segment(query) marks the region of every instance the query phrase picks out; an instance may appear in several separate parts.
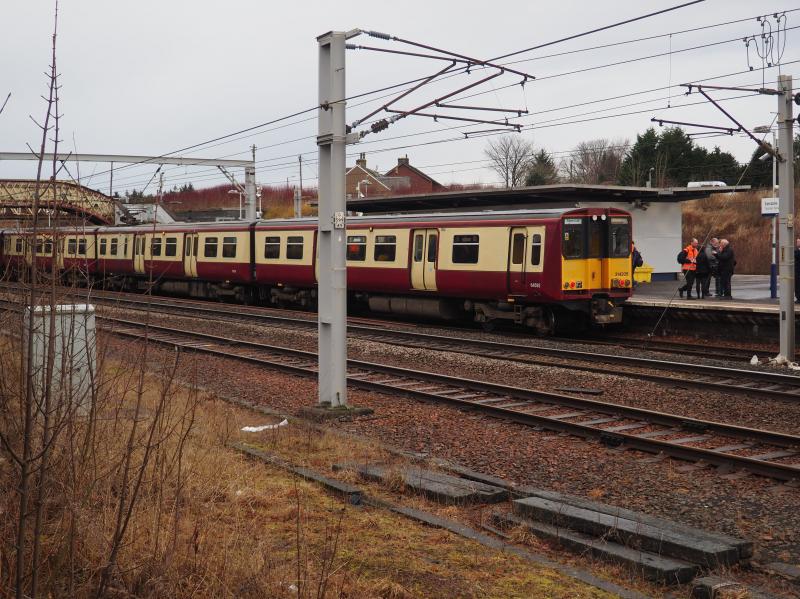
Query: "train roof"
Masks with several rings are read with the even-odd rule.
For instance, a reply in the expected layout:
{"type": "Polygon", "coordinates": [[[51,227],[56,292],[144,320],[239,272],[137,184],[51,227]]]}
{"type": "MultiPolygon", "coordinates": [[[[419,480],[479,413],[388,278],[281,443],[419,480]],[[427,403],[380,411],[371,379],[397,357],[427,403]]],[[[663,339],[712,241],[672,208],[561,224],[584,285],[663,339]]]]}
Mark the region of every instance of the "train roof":
{"type": "MultiPolygon", "coordinates": [[[[462,212],[434,212],[426,213],[348,216],[346,221],[354,223],[386,223],[409,222],[425,222],[433,220],[453,222],[477,217],[489,221],[500,221],[516,218],[525,218],[536,219],[557,218],[568,213],[583,213],[600,210],[600,207],[584,208],[567,208],[523,209],[498,211],[494,210],[462,212]]],[[[303,217],[295,219],[275,219],[252,221],[192,222],[179,222],[155,225],[151,224],[112,226],[94,226],[77,228],[65,228],[70,231],[82,230],[87,233],[102,231],[146,232],[155,229],[160,231],[189,229],[198,230],[247,230],[251,225],[266,226],[315,225],[318,221],[318,217],[303,217]]],[[[25,229],[0,229],[0,233],[17,233],[25,229]]],[[[614,209],[615,212],[625,214],[624,210],[614,209]]]]}

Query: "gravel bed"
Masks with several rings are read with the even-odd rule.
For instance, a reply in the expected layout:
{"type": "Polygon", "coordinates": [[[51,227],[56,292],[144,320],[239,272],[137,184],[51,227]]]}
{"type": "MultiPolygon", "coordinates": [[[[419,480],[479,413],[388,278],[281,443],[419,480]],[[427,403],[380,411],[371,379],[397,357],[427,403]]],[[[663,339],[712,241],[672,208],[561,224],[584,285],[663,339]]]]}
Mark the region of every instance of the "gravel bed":
{"type": "MultiPolygon", "coordinates": [[[[797,489],[758,476],[721,476],[714,470],[632,451],[606,449],[603,445],[566,435],[553,434],[448,407],[356,390],[349,390],[350,404],[374,408],[376,414],[363,420],[331,423],[339,429],[413,452],[422,452],[518,483],[560,491],[750,539],[756,544],[756,563],[776,561],[800,562],[800,494],[797,489]]],[[[250,401],[292,414],[317,401],[316,380],[290,376],[233,360],[186,355],[178,375],[224,398],[250,401]]],[[[113,356],[124,359],[130,355],[130,343],[113,338],[105,338],[113,356]]],[[[148,356],[155,367],[172,359],[174,351],[154,347],[148,356]]],[[[780,585],[765,579],[760,583],[780,585]]]]}
{"type": "MultiPolygon", "coordinates": [[[[616,368],[610,365],[607,373],[586,372],[562,366],[526,364],[471,355],[392,345],[351,337],[348,346],[349,358],[384,363],[407,368],[421,368],[428,371],[532,389],[551,391],[563,386],[601,389],[604,393],[594,399],[687,416],[700,419],[726,422],[738,425],[779,431],[792,434],[800,434],[800,402],[748,397],[744,394],[705,390],[687,386],[682,388],[678,380],[673,386],[613,374],[616,368]]],[[[317,351],[316,331],[283,328],[258,324],[221,322],[207,319],[159,315],[152,318],[152,323],[312,351],[317,351]]]]}

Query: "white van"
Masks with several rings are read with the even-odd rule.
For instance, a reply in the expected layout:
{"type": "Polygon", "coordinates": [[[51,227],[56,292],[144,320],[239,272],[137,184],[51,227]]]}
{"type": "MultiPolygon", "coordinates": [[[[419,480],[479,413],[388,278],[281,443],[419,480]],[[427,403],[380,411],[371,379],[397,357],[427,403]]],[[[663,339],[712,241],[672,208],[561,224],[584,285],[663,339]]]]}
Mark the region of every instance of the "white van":
{"type": "Polygon", "coordinates": [[[724,182],[720,181],[689,181],[686,187],[689,188],[715,187],[725,187],[728,185],[724,182]]]}

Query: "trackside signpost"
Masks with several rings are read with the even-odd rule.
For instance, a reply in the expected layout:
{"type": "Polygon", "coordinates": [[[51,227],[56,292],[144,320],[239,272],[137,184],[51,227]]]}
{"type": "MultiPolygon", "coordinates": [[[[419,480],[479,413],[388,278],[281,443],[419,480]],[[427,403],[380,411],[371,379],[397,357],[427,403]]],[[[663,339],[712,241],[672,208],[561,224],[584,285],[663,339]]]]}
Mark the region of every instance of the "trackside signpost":
{"type": "Polygon", "coordinates": [[[762,216],[767,217],[774,217],[778,215],[780,206],[779,202],[779,198],[775,197],[766,197],[761,199],[761,212],[762,216]]]}

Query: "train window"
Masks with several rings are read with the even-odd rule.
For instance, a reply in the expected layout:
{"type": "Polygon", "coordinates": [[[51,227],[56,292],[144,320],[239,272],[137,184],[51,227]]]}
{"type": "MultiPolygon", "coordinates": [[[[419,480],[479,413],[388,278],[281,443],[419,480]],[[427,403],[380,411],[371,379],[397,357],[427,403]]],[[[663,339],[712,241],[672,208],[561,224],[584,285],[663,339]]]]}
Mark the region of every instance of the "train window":
{"type": "Polygon", "coordinates": [[[630,255],[631,247],[631,238],[630,225],[628,219],[624,217],[613,217],[610,219],[609,232],[609,253],[612,258],[626,258],[630,255]]]}
{"type": "Polygon", "coordinates": [[[67,253],[71,255],[75,255],[77,252],[77,240],[75,239],[69,239],[67,243],[67,253]]]}
{"type": "Polygon", "coordinates": [[[127,257],[128,251],[128,240],[127,235],[124,239],[123,256],[124,257],[122,258],[127,257]]]}
{"type": "Polygon", "coordinates": [[[421,262],[423,257],[424,237],[422,234],[416,234],[414,241],[414,262],[421,262]]]}
{"type": "Polygon", "coordinates": [[[517,265],[522,264],[524,260],[525,248],[526,243],[525,242],[526,235],[523,233],[514,233],[512,241],[511,263],[517,265]]]}
{"type": "Polygon", "coordinates": [[[186,235],[184,239],[184,243],[185,247],[184,252],[185,256],[187,257],[191,256],[192,240],[192,238],[188,235],[186,235]]]}
{"type": "Polygon", "coordinates": [[[157,256],[161,256],[162,243],[162,239],[159,237],[153,237],[151,241],[151,254],[153,257],[157,256]]]}
{"type": "Polygon", "coordinates": [[[581,218],[565,218],[563,222],[562,239],[562,253],[564,258],[569,259],[582,258],[584,253],[584,220],[581,218]]]}
{"type": "Polygon", "coordinates": [[[427,262],[436,262],[436,257],[437,249],[438,235],[434,234],[429,234],[428,239],[427,262]]]}
{"type": "Polygon", "coordinates": [[[37,240],[35,244],[35,253],[40,256],[43,252],[43,241],[41,240],[37,240]]]}
{"type": "Polygon", "coordinates": [[[110,241],[110,255],[115,256],[117,255],[118,251],[118,240],[116,237],[112,237],[110,241]]]}
{"type": "Polygon", "coordinates": [[[208,237],[205,239],[204,250],[204,257],[211,258],[216,258],[218,250],[218,237],[208,237]]]}
{"type": "Polygon", "coordinates": [[[46,240],[44,244],[44,249],[45,253],[49,255],[52,254],[53,250],[53,241],[51,240],[46,240]]]}
{"type": "Polygon", "coordinates": [[[198,255],[198,250],[199,236],[195,234],[193,242],[193,256],[197,257],[198,255]]]}
{"type": "Polygon", "coordinates": [[[453,247],[452,262],[463,264],[474,264],[478,263],[479,253],[479,235],[454,235],[453,247]]]}
{"type": "Polygon", "coordinates": [[[594,216],[589,219],[588,258],[599,258],[603,257],[604,239],[604,221],[601,221],[598,217],[594,216]]]}
{"type": "Polygon", "coordinates": [[[287,239],[287,248],[286,255],[287,259],[299,260],[303,258],[303,236],[289,236],[287,239]]]}
{"type": "Polygon", "coordinates": [[[168,237],[165,241],[165,248],[164,255],[170,257],[177,256],[177,237],[168,237]]]}
{"type": "Polygon", "coordinates": [[[347,236],[347,242],[346,259],[353,261],[364,261],[366,257],[366,236],[359,236],[347,236]]]}
{"type": "Polygon", "coordinates": [[[100,255],[104,255],[106,254],[107,246],[107,241],[104,237],[100,239],[99,248],[99,253],[100,255]]]}
{"type": "Polygon", "coordinates": [[[541,234],[534,234],[532,237],[531,266],[537,266],[541,264],[542,250],[542,238],[541,234]]]}
{"type": "Polygon", "coordinates": [[[23,240],[21,237],[17,237],[16,240],[16,253],[20,255],[23,251],[23,240]]]}
{"type": "Polygon", "coordinates": [[[223,237],[222,250],[222,258],[236,258],[236,253],[237,241],[236,237],[223,237]]]}
{"type": "Polygon", "coordinates": [[[269,236],[265,238],[264,259],[280,259],[280,237],[276,236],[269,236]]]}
{"type": "Polygon", "coordinates": [[[378,235],[375,237],[374,258],[375,261],[379,261],[394,262],[396,255],[396,236],[392,235],[385,236],[383,235],[378,235]]]}
{"type": "Polygon", "coordinates": [[[83,238],[78,240],[78,254],[81,255],[86,255],[86,245],[87,243],[85,238],[83,238]]]}

